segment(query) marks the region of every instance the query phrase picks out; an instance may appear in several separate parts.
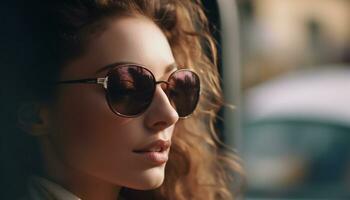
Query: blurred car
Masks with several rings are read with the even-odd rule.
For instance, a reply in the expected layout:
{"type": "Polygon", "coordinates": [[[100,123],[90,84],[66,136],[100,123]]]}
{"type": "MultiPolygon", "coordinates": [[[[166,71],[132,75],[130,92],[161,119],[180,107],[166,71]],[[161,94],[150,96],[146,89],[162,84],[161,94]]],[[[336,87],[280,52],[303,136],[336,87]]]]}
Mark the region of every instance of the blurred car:
{"type": "Polygon", "coordinates": [[[244,97],[243,153],[246,164],[248,183],[248,191],[247,196],[251,199],[271,199],[275,198],[284,199],[350,199],[350,67],[340,66],[329,66],[325,67],[303,70],[299,70],[255,87],[249,90],[244,97]]]}

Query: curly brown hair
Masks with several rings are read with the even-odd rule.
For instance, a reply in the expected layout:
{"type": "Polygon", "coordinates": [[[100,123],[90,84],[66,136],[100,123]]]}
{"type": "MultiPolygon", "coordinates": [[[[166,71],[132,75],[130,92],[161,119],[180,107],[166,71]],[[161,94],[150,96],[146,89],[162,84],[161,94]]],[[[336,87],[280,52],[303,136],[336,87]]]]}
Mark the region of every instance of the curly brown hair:
{"type": "MultiPolygon", "coordinates": [[[[172,140],[172,145],[165,171],[165,179],[163,185],[155,190],[141,191],[128,188],[122,188],[120,195],[127,199],[166,199],[171,200],[204,199],[208,200],[221,199],[234,199],[239,187],[235,187],[240,180],[242,170],[238,156],[220,141],[214,125],[217,119],[217,113],[224,104],[217,67],[217,52],[215,42],[210,32],[209,25],[200,0],[65,0],[45,2],[36,0],[22,2],[20,12],[22,17],[19,22],[24,25],[13,29],[27,34],[11,45],[13,52],[19,46],[31,49],[30,53],[17,52],[15,57],[26,57],[17,61],[16,65],[22,66],[25,64],[20,60],[25,60],[26,67],[21,67],[22,80],[26,84],[19,84],[23,95],[16,100],[20,102],[32,97],[41,101],[49,101],[53,96],[54,88],[42,83],[55,79],[64,65],[71,60],[83,54],[85,46],[89,41],[105,30],[109,20],[115,17],[127,15],[142,15],[156,23],[167,37],[178,66],[186,66],[196,71],[200,76],[202,88],[202,94],[197,108],[191,117],[185,120],[181,120],[176,124],[172,140]]],[[[33,170],[39,167],[34,163],[39,159],[26,159],[26,166],[33,170]]]]}

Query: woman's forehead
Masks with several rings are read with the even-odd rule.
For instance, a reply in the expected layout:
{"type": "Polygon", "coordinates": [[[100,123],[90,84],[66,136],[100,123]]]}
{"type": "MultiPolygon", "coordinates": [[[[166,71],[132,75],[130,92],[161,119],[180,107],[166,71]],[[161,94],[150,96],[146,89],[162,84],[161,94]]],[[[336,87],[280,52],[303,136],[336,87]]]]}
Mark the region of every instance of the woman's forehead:
{"type": "Polygon", "coordinates": [[[141,64],[150,70],[158,78],[162,76],[164,72],[171,67],[172,67],[175,62],[170,46],[166,37],[157,25],[144,17],[129,17],[127,18],[116,19],[108,21],[107,29],[101,34],[90,42],[86,49],[86,53],[80,59],[79,66],[72,66],[76,68],[89,68],[87,69],[73,70],[82,72],[81,70],[85,71],[91,75],[101,70],[106,66],[120,62],[129,62],[141,64]]]}

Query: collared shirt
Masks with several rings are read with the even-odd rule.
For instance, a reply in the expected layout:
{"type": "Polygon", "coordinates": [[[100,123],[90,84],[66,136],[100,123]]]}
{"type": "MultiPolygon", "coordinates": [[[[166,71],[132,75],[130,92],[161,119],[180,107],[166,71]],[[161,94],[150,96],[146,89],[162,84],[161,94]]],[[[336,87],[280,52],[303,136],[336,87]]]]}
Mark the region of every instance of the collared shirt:
{"type": "Polygon", "coordinates": [[[56,183],[53,182],[45,178],[37,176],[32,176],[29,178],[28,185],[28,195],[29,200],[80,200],[82,199],[76,196],[71,192],[56,183]]]}
{"type": "MultiPolygon", "coordinates": [[[[33,175],[29,178],[28,185],[28,196],[25,197],[20,200],[82,200],[82,199],[78,197],[60,185],[56,183],[45,178],[33,175]]],[[[123,200],[120,196],[118,200],[123,200]]]]}

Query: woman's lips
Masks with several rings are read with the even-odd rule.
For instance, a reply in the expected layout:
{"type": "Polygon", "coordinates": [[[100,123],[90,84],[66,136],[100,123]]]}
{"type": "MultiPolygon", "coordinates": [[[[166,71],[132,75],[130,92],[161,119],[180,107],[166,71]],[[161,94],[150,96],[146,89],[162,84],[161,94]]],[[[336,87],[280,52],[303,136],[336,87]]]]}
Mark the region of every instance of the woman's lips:
{"type": "Polygon", "coordinates": [[[138,154],[145,158],[147,160],[155,164],[160,165],[166,163],[168,159],[168,153],[167,151],[164,151],[160,152],[140,152],[136,154],[138,154]]]}
{"type": "Polygon", "coordinates": [[[160,140],[161,139],[151,142],[143,147],[139,149],[132,151],[135,152],[139,153],[142,152],[159,152],[166,151],[171,145],[171,141],[169,140],[160,140]]]}
{"type": "Polygon", "coordinates": [[[170,140],[164,141],[166,140],[157,140],[153,142],[138,150],[134,150],[133,152],[138,154],[145,158],[147,160],[155,164],[160,165],[168,161],[168,149],[170,148],[171,144],[170,140]]]}

